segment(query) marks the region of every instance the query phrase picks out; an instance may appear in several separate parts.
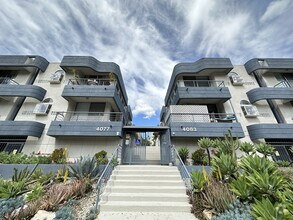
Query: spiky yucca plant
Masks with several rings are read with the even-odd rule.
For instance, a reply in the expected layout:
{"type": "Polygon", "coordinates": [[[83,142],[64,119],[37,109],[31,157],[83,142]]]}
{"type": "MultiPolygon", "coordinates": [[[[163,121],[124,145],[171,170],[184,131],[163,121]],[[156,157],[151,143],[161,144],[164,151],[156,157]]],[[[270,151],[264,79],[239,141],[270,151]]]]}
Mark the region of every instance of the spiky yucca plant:
{"type": "Polygon", "coordinates": [[[209,164],[207,165],[211,165],[211,158],[209,148],[213,147],[214,143],[213,142],[210,138],[202,138],[198,141],[198,145],[202,148],[206,149],[208,157],[208,162],[209,164]]]}

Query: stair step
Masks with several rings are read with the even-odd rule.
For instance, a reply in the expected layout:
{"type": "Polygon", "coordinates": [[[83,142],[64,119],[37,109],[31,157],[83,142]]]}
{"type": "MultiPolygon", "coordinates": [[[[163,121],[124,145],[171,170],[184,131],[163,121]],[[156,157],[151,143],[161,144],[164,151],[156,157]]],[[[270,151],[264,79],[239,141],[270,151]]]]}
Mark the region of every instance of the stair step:
{"type": "Polygon", "coordinates": [[[103,212],[99,214],[98,219],[101,220],[151,220],[176,220],[180,219],[185,220],[197,220],[194,215],[190,213],[178,212],[110,212],[106,211],[108,212],[103,212]]]}
{"type": "Polygon", "coordinates": [[[186,188],[183,186],[160,186],[162,187],[156,186],[109,186],[107,185],[105,189],[106,192],[121,193],[162,193],[166,193],[175,194],[180,193],[185,194],[186,192],[186,188]]]}
{"type": "Polygon", "coordinates": [[[180,175],[163,175],[165,176],[159,175],[140,175],[142,176],[136,175],[118,175],[112,174],[110,179],[117,180],[181,180],[181,179],[180,175]]]}
{"type": "Polygon", "coordinates": [[[121,165],[122,166],[118,166],[114,169],[117,170],[176,170],[177,172],[178,168],[174,166],[166,166],[150,165],[121,165]]]}
{"type": "Polygon", "coordinates": [[[148,202],[126,201],[122,203],[121,201],[108,201],[106,202],[101,202],[101,206],[100,210],[103,212],[109,211],[112,212],[190,212],[191,208],[191,205],[186,202],[148,202]]]}
{"type": "Polygon", "coordinates": [[[183,194],[174,194],[154,193],[150,194],[148,193],[103,193],[102,198],[103,201],[140,201],[138,202],[145,201],[152,201],[157,202],[155,201],[162,202],[188,202],[188,196],[183,194]]]}
{"type": "Polygon", "coordinates": [[[184,184],[182,180],[175,180],[177,181],[171,180],[173,181],[167,180],[114,180],[110,179],[108,184],[110,185],[108,186],[183,186],[183,184],[184,184]]]}
{"type": "Polygon", "coordinates": [[[178,175],[178,171],[176,170],[142,170],[115,170],[114,169],[113,174],[122,175],[158,175],[162,176],[169,175],[178,175]]]}

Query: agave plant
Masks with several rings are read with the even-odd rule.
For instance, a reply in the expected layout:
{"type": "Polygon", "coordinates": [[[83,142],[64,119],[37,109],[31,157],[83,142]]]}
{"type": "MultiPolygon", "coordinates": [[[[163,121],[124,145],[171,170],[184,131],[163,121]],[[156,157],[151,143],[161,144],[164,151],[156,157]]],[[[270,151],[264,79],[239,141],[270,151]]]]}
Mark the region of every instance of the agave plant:
{"type": "Polygon", "coordinates": [[[263,172],[266,171],[270,174],[272,174],[278,171],[278,169],[275,163],[263,157],[255,156],[256,157],[250,156],[248,156],[241,159],[240,167],[246,174],[250,174],[251,173],[255,170],[259,172],[263,172]]]}
{"type": "Polygon", "coordinates": [[[284,204],[277,203],[273,204],[270,200],[266,198],[262,198],[262,200],[256,200],[252,207],[251,213],[256,219],[271,220],[275,219],[276,220],[290,220],[292,219],[292,215],[289,213],[284,204]]]}
{"type": "Polygon", "coordinates": [[[202,172],[198,170],[196,171],[192,171],[191,174],[192,183],[194,192],[197,193],[203,191],[206,186],[207,186],[208,182],[208,178],[204,169],[203,172],[202,172]]]}
{"type": "Polygon", "coordinates": [[[247,180],[245,176],[241,175],[243,176],[239,176],[236,180],[235,178],[229,185],[229,189],[242,201],[247,201],[247,200],[251,201],[253,197],[254,191],[254,189],[247,180]]]}
{"type": "Polygon", "coordinates": [[[181,147],[178,149],[178,153],[183,163],[186,164],[188,158],[189,152],[188,148],[186,147],[181,147]]]}
{"type": "Polygon", "coordinates": [[[213,147],[214,145],[213,141],[209,138],[202,138],[198,141],[198,145],[202,148],[206,149],[208,157],[208,165],[211,165],[211,158],[209,148],[213,147]]]}
{"type": "Polygon", "coordinates": [[[91,182],[97,179],[99,173],[98,172],[99,167],[98,166],[96,162],[96,158],[95,157],[89,158],[91,157],[82,157],[82,155],[75,166],[70,165],[68,168],[69,170],[69,175],[78,179],[79,180],[84,180],[86,179],[90,181],[91,182]]]}
{"type": "Polygon", "coordinates": [[[256,151],[264,155],[265,159],[266,158],[269,156],[275,155],[275,151],[276,151],[274,147],[273,147],[269,144],[265,143],[261,143],[257,145],[256,146],[256,151]]]}
{"type": "Polygon", "coordinates": [[[212,171],[213,175],[217,177],[217,179],[222,180],[227,180],[229,181],[231,177],[234,178],[237,176],[238,167],[236,158],[232,157],[234,156],[223,154],[222,154],[219,156],[214,158],[212,162],[212,171]]]}
{"type": "Polygon", "coordinates": [[[240,150],[244,152],[245,153],[247,154],[245,155],[251,155],[255,154],[256,151],[254,145],[248,142],[244,142],[240,144],[240,150]]]}

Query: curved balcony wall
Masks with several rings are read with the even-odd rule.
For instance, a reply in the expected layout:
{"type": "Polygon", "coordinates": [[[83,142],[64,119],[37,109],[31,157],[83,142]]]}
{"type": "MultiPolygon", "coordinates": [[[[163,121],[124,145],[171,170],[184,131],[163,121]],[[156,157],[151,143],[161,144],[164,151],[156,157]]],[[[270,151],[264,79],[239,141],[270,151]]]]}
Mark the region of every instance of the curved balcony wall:
{"type": "Polygon", "coordinates": [[[247,127],[251,140],[264,139],[289,139],[293,138],[293,124],[273,124],[270,123],[266,124],[255,124],[247,126],[247,127]]]}
{"type": "Polygon", "coordinates": [[[40,138],[42,135],[45,126],[46,125],[41,123],[33,121],[0,121],[0,136],[31,136],[40,138]]]}
{"type": "Polygon", "coordinates": [[[45,96],[46,92],[46,90],[41,87],[33,85],[9,85],[1,84],[0,87],[0,98],[1,96],[6,97],[31,97],[36,99],[40,101],[42,101],[45,96]]]}
{"type": "Polygon", "coordinates": [[[246,93],[251,104],[261,100],[293,100],[293,88],[281,88],[265,87],[261,87],[259,88],[255,88],[251,90],[246,93]]]}

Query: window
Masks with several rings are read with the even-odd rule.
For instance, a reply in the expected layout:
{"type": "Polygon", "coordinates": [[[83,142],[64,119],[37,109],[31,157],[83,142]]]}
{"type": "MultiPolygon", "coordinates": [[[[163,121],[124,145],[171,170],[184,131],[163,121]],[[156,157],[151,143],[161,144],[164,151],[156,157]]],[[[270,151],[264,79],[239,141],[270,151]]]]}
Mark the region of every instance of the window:
{"type": "Polygon", "coordinates": [[[249,101],[245,100],[242,100],[240,103],[241,108],[245,117],[255,117],[259,116],[259,113],[256,107],[257,106],[252,105],[249,101]]]}

